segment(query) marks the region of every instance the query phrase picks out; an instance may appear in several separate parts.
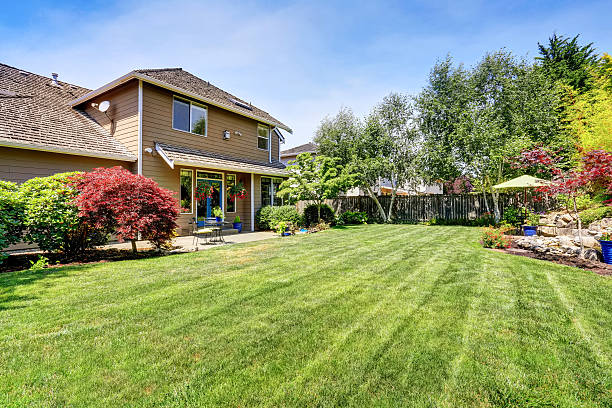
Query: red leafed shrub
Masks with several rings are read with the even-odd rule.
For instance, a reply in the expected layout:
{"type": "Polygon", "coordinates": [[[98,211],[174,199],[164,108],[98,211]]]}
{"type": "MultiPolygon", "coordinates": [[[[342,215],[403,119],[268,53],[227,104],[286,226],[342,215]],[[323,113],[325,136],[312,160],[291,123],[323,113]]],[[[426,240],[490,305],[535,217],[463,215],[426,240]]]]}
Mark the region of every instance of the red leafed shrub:
{"type": "Polygon", "coordinates": [[[80,193],[76,198],[75,202],[79,208],[81,216],[90,224],[103,229],[115,232],[120,240],[130,240],[134,242],[140,233],[142,238],[149,241],[159,248],[168,244],[175,235],[177,225],[176,220],[179,214],[179,206],[173,192],[162,188],[155,182],[148,178],[134,174],[119,166],[111,168],[96,168],[73,182],[80,193]]]}

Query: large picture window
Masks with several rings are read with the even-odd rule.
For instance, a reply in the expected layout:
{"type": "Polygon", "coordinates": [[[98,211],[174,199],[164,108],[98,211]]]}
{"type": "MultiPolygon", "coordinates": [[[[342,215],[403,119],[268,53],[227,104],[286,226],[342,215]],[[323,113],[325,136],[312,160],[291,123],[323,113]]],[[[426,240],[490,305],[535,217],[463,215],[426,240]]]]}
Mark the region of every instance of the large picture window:
{"type": "Polygon", "coordinates": [[[173,101],[173,123],[172,125],[174,129],[188,132],[200,135],[207,136],[207,110],[206,106],[202,105],[175,97],[173,101]]]}
{"type": "Polygon", "coordinates": [[[258,137],[258,148],[262,150],[266,150],[266,152],[269,148],[269,127],[264,125],[259,124],[257,129],[258,137]]]}
{"type": "Polygon", "coordinates": [[[273,206],[279,206],[283,205],[283,201],[281,197],[278,197],[276,193],[280,190],[280,185],[283,180],[279,178],[261,177],[261,198],[262,206],[270,205],[273,206]]]}
{"type": "Polygon", "coordinates": [[[180,199],[181,213],[188,214],[193,212],[192,208],[193,198],[193,171],[186,169],[180,169],[180,199]]]}

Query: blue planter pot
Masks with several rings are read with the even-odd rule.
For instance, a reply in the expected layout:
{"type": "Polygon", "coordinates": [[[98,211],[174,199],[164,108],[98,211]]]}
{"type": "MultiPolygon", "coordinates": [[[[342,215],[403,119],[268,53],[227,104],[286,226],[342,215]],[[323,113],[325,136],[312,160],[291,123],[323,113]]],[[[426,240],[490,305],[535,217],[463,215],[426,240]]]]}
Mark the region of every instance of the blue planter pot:
{"type": "Polygon", "coordinates": [[[602,253],[604,260],[604,262],[608,264],[612,264],[612,241],[599,241],[600,245],[601,245],[602,253]]]}
{"type": "Polygon", "coordinates": [[[233,228],[237,230],[240,234],[242,230],[242,222],[234,222],[233,224],[233,228]]]}
{"type": "Polygon", "coordinates": [[[537,226],[531,226],[525,225],[523,226],[524,236],[533,236],[537,235],[537,226]]]}
{"type": "Polygon", "coordinates": [[[222,221],[222,217],[215,217],[216,221],[217,222],[221,222],[222,221]]]}
{"type": "Polygon", "coordinates": [[[285,236],[289,236],[292,234],[289,232],[284,232],[280,235],[285,236]]]}

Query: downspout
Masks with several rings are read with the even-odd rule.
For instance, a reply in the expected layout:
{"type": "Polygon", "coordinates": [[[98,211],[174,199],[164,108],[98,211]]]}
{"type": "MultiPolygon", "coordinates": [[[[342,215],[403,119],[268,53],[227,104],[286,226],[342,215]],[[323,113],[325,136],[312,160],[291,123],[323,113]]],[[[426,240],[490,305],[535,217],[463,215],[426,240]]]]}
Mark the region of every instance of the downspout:
{"type": "Polygon", "coordinates": [[[143,175],[143,165],[142,161],[143,155],[143,139],[142,135],[143,119],[143,85],[142,80],[139,80],[138,95],[138,139],[137,172],[138,175],[143,175]]]}
{"type": "Polygon", "coordinates": [[[251,214],[251,232],[254,232],[255,228],[255,220],[254,199],[254,173],[251,173],[251,186],[250,184],[251,190],[250,194],[251,214]]]}
{"type": "Polygon", "coordinates": [[[268,135],[269,159],[269,163],[273,162],[272,161],[272,140],[271,133],[272,131],[270,125],[268,128],[268,135]]]}

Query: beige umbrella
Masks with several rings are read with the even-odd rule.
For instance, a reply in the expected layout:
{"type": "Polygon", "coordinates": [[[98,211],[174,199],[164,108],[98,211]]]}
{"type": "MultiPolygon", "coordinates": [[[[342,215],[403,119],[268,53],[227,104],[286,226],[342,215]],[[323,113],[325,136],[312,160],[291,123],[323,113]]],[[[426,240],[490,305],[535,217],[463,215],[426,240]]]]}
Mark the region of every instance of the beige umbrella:
{"type": "Polygon", "coordinates": [[[550,182],[546,180],[527,175],[523,175],[518,177],[496,185],[492,188],[497,189],[524,188],[524,204],[526,208],[526,192],[527,188],[533,188],[546,186],[550,184],[550,182]]]}

